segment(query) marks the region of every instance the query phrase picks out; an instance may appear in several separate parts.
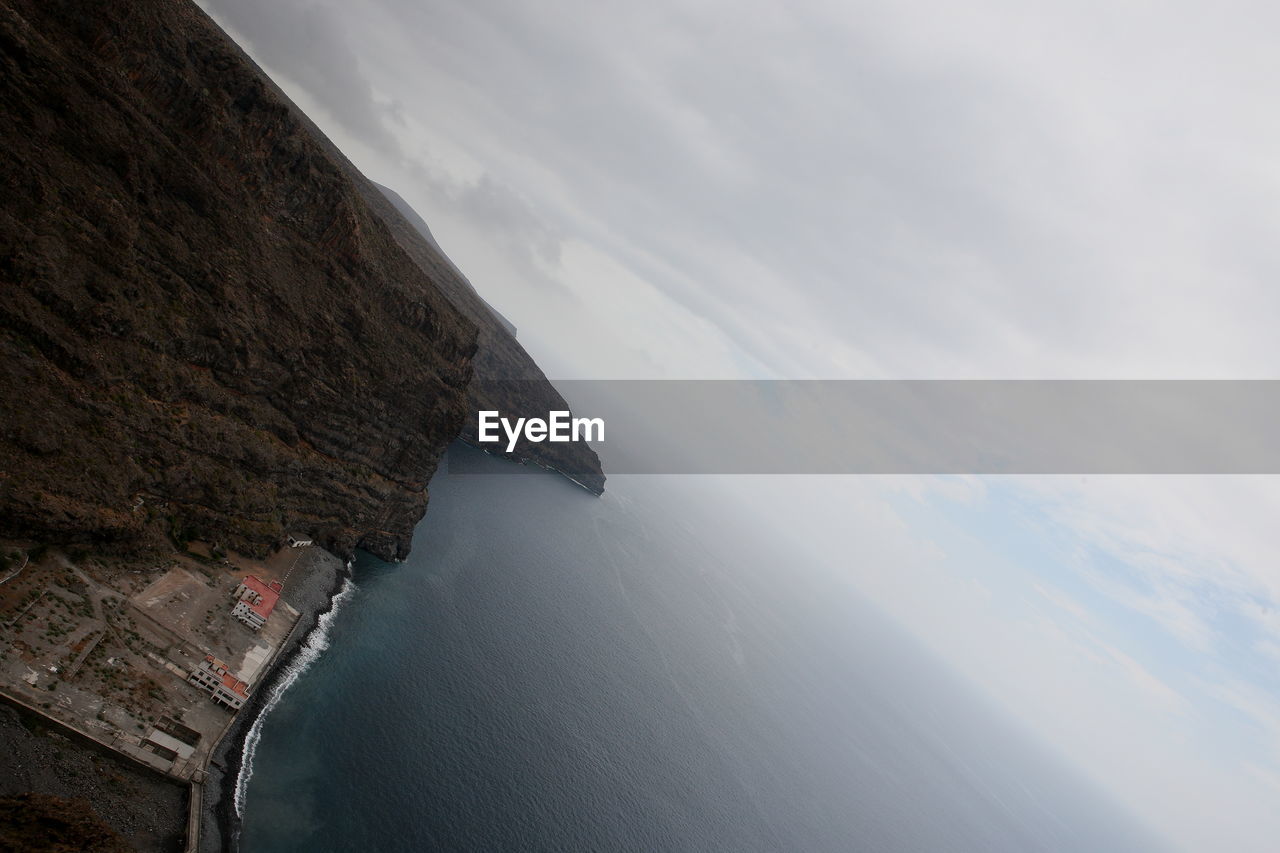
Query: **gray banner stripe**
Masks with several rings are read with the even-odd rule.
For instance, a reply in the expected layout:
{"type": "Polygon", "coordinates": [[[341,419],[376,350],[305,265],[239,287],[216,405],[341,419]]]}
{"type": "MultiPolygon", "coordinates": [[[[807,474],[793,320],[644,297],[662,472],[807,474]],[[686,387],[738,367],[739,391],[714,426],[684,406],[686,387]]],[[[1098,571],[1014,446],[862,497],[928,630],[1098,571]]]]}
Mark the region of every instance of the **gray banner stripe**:
{"type": "MultiPolygon", "coordinates": [[[[604,440],[591,445],[600,453],[607,474],[720,474],[741,473],[850,474],[1280,474],[1280,380],[1173,381],[853,381],[556,381],[576,416],[604,419],[604,440]]],[[[510,382],[490,399],[535,399],[510,382]]],[[[500,411],[504,418],[549,417],[547,411],[500,411]]],[[[507,441],[500,429],[501,441],[484,446],[493,452],[505,452],[507,441]]]]}

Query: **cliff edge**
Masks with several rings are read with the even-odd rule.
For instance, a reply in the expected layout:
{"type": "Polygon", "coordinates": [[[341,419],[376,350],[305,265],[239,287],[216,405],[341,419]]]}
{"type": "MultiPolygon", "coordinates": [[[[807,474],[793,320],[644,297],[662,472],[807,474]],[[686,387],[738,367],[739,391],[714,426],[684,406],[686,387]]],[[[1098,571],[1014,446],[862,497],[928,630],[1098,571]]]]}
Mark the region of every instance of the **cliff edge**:
{"type": "Polygon", "coordinates": [[[126,4],[48,0],[0,0],[0,269],[0,536],[145,549],[173,538],[203,537],[249,553],[263,553],[294,527],[305,530],[342,555],[362,546],[382,558],[403,557],[427,502],[426,485],[445,447],[463,428],[478,328],[445,298],[432,273],[413,261],[314,133],[219,28],[187,0],[137,0],[126,4]]]}
{"type": "MultiPolygon", "coordinates": [[[[516,327],[488,303],[442,251],[422,219],[394,191],[363,179],[356,182],[368,204],[387,222],[398,242],[423,268],[437,270],[442,289],[456,307],[479,329],[478,349],[474,362],[474,380],[469,389],[470,411],[491,410],[522,416],[545,417],[549,411],[571,408],[516,339],[516,327]]],[[[598,457],[586,442],[534,443],[521,439],[513,452],[487,444],[489,451],[521,461],[529,460],[565,474],[593,493],[602,495],[606,479],[598,457]]],[[[477,421],[471,417],[464,426],[461,439],[479,447],[477,421]]]]}
{"type": "MultiPolygon", "coordinates": [[[[497,410],[509,416],[546,417],[550,411],[572,409],[519,342],[513,325],[490,305],[441,249],[424,220],[395,192],[366,178],[305,114],[276,89],[283,102],[289,103],[298,122],[310,130],[331,159],[342,169],[367,205],[387,226],[396,241],[420,268],[430,276],[451,304],[478,328],[478,348],[473,362],[474,380],[468,391],[470,414],[459,437],[480,447],[475,413],[481,410],[497,410]]],[[[519,461],[529,461],[561,472],[596,495],[602,494],[606,480],[598,455],[586,442],[536,443],[521,439],[512,453],[497,445],[484,445],[489,452],[519,461]]]]}

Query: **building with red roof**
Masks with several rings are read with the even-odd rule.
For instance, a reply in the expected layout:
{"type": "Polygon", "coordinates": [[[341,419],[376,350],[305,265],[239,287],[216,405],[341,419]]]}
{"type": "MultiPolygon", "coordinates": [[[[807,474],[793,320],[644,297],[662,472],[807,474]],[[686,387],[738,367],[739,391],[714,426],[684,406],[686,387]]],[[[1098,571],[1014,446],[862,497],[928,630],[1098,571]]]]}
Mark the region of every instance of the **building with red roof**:
{"type": "Polygon", "coordinates": [[[259,630],[269,617],[279,599],[284,584],[278,581],[267,583],[253,576],[246,576],[233,592],[236,602],[231,613],[254,630],[259,630]]]}
{"type": "Polygon", "coordinates": [[[240,709],[248,695],[248,683],[238,678],[230,672],[226,664],[210,655],[206,655],[205,659],[197,669],[190,674],[188,681],[209,691],[215,703],[221,704],[233,710],[240,709]]]}

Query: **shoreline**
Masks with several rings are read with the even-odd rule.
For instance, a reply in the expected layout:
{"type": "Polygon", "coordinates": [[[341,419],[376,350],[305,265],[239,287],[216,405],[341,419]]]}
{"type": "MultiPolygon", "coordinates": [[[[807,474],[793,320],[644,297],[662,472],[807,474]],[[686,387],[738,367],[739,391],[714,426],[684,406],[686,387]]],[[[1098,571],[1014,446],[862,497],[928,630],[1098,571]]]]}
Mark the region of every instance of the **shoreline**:
{"type": "Polygon", "coordinates": [[[301,612],[301,616],[247,703],[236,715],[211,753],[200,790],[200,831],[197,845],[188,844],[188,850],[204,853],[226,853],[237,849],[240,824],[234,805],[236,784],[241,770],[245,741],[274,688],[318,625],[320,617],[332,610],[334,600],[352,574],[340,557],[318,547],[309,550],[305,565],[301,565],[302,577],[293,579],[284,599],[301,612]]]}

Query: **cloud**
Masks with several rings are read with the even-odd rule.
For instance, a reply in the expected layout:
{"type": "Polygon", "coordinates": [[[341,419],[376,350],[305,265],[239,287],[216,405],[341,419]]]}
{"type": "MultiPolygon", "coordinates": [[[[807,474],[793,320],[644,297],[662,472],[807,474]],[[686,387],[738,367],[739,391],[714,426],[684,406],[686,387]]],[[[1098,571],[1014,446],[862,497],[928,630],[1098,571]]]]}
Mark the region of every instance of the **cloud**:
{"type": "Polygon", "coordinates": [[[1091,621],[1093,617],[1087,609],[1072,597],[1056,587],[1036,582],[1032,587],[1047,600],[1063,611],[1069,614],[1079,621],[1087,623],[1091,621]]]}
{"type": "Polygon", "coordinates": [[[1130,683],[1146,695],[1154,700],[1155,704],[1163,709],[1166,713],[1185,714],[1189,707],[1184,697],[1156,676],[1134,658],[1113,646],[1099,643],[1115,665],[1119,667],[1130,683]]]}
{"type": "Polygon", "coordinates": [[[478,230],[483,229],[493,240],[496,245],[513,256],[523,269],[535,269],[539,264],[550,267],[558,266],[561,258],[563,236],[544,220],[537,216],[528,202],[509,188],[497,183],[491,175],[485,174],[473,182],[449,181],[447,177],[438,176],[433,179],[434,188],[450,201],[460,215],[470,220],[478,230]]]}
{"type": "Polygon", "coordinates": [[[1255,642],[1254,646],[1254,650],[1260,654],[1270,659],[1276,664],[1280,664],[1280,644],[1270,639],[1260,639],[1255,642]]]}
{"type": "MultiPolygon", "coordinates": [[[[1271,160],[1277,130],[1259,117],[1257,81],[1280,69],[1260,27],[1236,26],[1180,6],[1152,19],[1104,3],[1030,12],[1004,2],[969,3],[959,15],[925,4],[754,2],[742,8],[662,2],[628,9],[577,3],[412,3],[388,0],[357,6],[215,0],[213,8],[256,45],[259,57],[306,87],[351,133],[416,159],[426,147],[445,171],[511,190],[500,198],[478,198],[498,223],[524,205],[555,232],[609,253],[635,276],[714,325],[749,359],[782,376],[1142,376],[1271,375],[1280,362],[1264,318],[1280,306],[1268,285],[1280,266],[1258,226],[1277,214],[1271,160]]],[[[589,356],[567,337],[560,344],[581,362],[589,356]]],[[[528,233],[533,258],[541,252],[537,231],[528,233]]]]}
{"type": "MultiPolygon", "coordinates": [[[[274,0],[268,4],[247,0],[201,0],[200,5],[264,66],[305,88],[348,133],[369,143],[387,156],[400,157],[400,147],[393,129],[404,108],[402,104],[379,95],[362,69],[361,52],[350,40],[351,30],[339,6],[317,0],[274,0]]],[[[366,44],[364,50],[375,46],[366,44]]]]}
{"type": "Polygon", "coordinates": [[[1077,561],[1081,577],[1108,597],[1155,620],[1194,649],[1203,652],[1214,646],[1232,648],[1244,639],[1255,642],[1280,640],[1280,570],[1275,561],[1271,521],[1280,510],[1280,479],[1266,476],[1112,476],[1083,478],[1059,477],[1011,479],[1016,489],[1055,522],[1071,530],[1094,556],[1084,552],[1077,561]]]}
{"type": "Polygon", "coordinates": [[[1280,826],[1273,808],[1274,783],[1280,776],[1280,695],[1274,673],[1280,650],[1267,589],[1276,581],[1269,519],[1280,483],[1262,477],[966,478],[892,477],[776,477],[743,487],[742,513],[785,530],[795,550],[840,576],[909,629],[914,636],[1109,793],[1182,849],[1267,849],[1280,826]]]}
{"type": "Polygon", "coordinates": [[[1207,695],[1226,705],[1244,719],[1250,731],[1250,741],[1254,751],[1252,758],[1253,766],[1261,770],[1269,770],[1274,776],[1280,776],[1280,699],[1272,692],[1261,688],[1256,684],[1228,675],[1222,675],[1215,681],[1205,681],[1201,686],[1207,695]]]}
{"type": "MultiPolygon", "coordinates": [[[[1274,376],[1280,367],[1272,320],[1280,308],[1280,255],[1269,232],[1280,213],[1274,153],[1280,141],[1268,83],[1280,74],[1275,8],[1068,4],[874,2],[597,4],[380,0],[358,4],[209,0],[214,13],[248,41],[257,59],[303,88],[322,125],[366,171],[410,199],[476,286],[514,319],[535,356],[569,375],[637,376],[1213,378],[1274,376]]],[[[1236,717],[1269,732],[1280,629],[1280,577],[1273,556],[1280,487],[1273,478],[1129,478],[1002,480],[939,482],[817,479],[790,487],[771,481],[768,523],[795,533],[798,546],[854,583],[1131,805],[1196,846],[1265,849],[1275,836],[1275,765],[1268,752],[1244,762],[1228,749],[1236,717]]]]}

